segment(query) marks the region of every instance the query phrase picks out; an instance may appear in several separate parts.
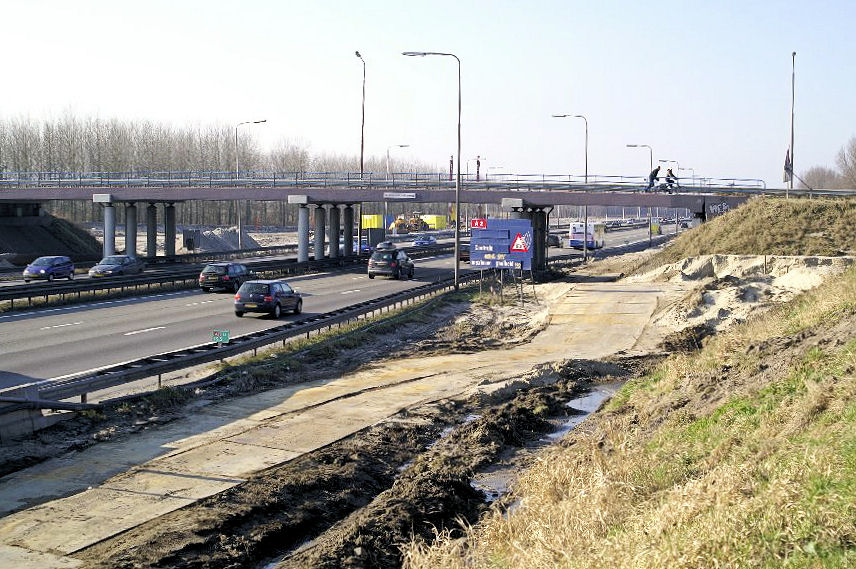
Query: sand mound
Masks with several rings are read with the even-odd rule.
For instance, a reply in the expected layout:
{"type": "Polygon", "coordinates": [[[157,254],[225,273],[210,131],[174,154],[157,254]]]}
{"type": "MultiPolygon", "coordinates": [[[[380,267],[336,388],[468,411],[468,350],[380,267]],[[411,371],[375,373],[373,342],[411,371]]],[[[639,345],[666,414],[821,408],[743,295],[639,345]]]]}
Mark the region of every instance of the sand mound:
{"type": "Polygon", "coordinates": [[[742,322],[756,311],[766,309],[774,303],[785,302],[801,292],[816,287],[828,277],[842,272],[854,263],[854,257],[751,256],[747,255],[706,255],[685,259],[626,279],[631,282],[697,282],[698,286],[683,301],[672,306],[655,317],[654,324],[676,331],[691,327],[704,326],[712,330],[720,331],[735,323],[742,322]]]}

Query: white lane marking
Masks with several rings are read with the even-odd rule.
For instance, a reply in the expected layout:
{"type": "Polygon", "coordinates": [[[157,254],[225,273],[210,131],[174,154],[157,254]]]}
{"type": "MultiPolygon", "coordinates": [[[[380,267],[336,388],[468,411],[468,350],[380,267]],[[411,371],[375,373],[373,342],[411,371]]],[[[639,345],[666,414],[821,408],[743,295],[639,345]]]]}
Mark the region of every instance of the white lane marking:
{"type": "Polygon", "coordinates": [[[349,290],[339,293],[344,295],[346,294],[350,294],[358,292],[360,292],[360,289],[352,289],[354,290],[349,290]]]}
{"type": "Polygon", "coordinates": [[[6,319],[36,315],[41,315],[54,312],[77,310],[84,308],[126,303],[143,299],[162,298],[188,294],[188,291],[177,291],[177,292],[157,294],[158,295],[150,295],[113,300],[94,303],[84,303],[72,306],[8,314],[9,315],[0,315],[0,319],[6,319]]]}
{"type": "Polygon", "coordinates": [[[201,305],[215,302],[215,300],[208,300],[204,301],[185,304],[186,307],[201,305]]]}
{"type": "Polygon", "coordinates": [[[161,329],[165,329],[165,326],[160,326],[158,327],[154,327],[130,332],[123,334],[126,336],[136,335],[137,334],[144,333],[161,329]]]}
{"type": "Polygon", "coordinates": [[[50,326],[41,327],[40,330],[45,330],[59,328],[76,325],[79,325],[83,323],[79,320],[78,322],[68,323],[50,326]]]}

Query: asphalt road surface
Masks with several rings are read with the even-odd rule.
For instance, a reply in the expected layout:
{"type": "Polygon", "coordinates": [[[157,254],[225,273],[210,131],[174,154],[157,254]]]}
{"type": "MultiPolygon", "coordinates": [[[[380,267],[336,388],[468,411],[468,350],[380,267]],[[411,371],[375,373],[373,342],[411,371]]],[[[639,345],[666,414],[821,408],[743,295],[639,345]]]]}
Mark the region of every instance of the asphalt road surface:
{"type": "MultiPolygon", "coordinates": [[[[261,314],[249,314],[241,319],[234,316],[232,293],[207,293],[191,290],[0,315],[0,388],[66,376],[152,355],[209,342],[213,329],[230,329],[232,337],[276,326],[290,319],[298,319],[304,316],[287,315],[278,321],[261,314]]],[[[416,260],[415,279],[398,281],[380,277],[369,281],[364,269],[306,275],[287,280],[304,296],[303,314],[323,313],[355,303],[449,277],[453,267],[452,255],[444,255],[416,260]]],[[[607,233],[607,248],[647,239],[647,229],[607,233]]],[[[551,254],[568,254],[572,249],[550,248],[551,254]]],[[[462,271],[469,271],[469,264],[461,263],[462,271]]]]}

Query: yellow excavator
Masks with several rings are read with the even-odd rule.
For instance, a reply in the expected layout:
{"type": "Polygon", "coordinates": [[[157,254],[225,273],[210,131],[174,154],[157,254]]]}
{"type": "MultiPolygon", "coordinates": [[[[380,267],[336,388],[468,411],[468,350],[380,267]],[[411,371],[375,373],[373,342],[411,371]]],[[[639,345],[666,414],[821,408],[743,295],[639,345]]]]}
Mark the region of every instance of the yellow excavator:
{"type": "Polygon", "coordinates": [[[419,212],[413,212],[411,217],[407,218],[403,215],[398,216],[389,227],[389,231],[399,234],[404,234],[412,232],[421,232],[429,229],[429,224],[420,217],[421,213],[419,212]]]}

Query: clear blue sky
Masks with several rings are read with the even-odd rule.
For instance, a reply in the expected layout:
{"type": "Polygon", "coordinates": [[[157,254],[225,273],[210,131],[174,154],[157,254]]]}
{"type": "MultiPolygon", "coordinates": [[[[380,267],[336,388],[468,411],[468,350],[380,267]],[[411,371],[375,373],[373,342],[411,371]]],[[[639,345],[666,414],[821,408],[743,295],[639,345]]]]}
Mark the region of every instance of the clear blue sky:
{"type": "Polygon", "coordinates": [[[590,123],[589,173],[645,175],[648,169],[647,149],[626,149],[626,143],[649,144],[657,159],[677,160],[700,176],[762,178],[772,187],[782,187],[782,166],[790,132],[791,52],[796,50],[796,171],[815,165],[833,165],[836,152],[856,131],[856,2],[737,1],[705,2],[605,2],[575,1],[419,2],[150,0],[145,2],[32,0],[5,3],[0,46],[4,55],[0,117],[57,117],[68,111],[84,116],[148,119],[182,125],[237,122],[265,118],[268,124],[247,127],[266,148],[282,139],[301,140],[315,152],[359,154],[362,65],[353,52],[359,49],[367,63],[366,112],[366,155],[383,156],[390,145],[410,144],[394,154],[446,168],[456,146],[456,68],[453,58],[411,58],[400,55],[407,50],[453,52],[462,59],[463,107],[463,159],[486,156],[485,165],[520,173],[583,173],[584,131],[581,119],[551,119],[550,114],[584,114],[590,123]]]}

